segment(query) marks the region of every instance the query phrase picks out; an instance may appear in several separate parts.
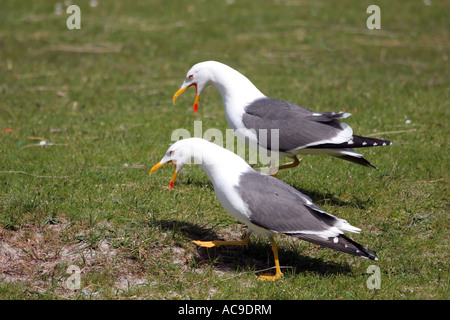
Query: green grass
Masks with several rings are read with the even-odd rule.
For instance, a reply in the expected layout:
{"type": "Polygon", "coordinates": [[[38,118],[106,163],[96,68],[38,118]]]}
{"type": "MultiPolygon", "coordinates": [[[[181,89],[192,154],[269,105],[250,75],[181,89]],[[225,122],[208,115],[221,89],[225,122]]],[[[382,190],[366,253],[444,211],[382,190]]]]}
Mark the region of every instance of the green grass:
{"type": "Polygon", "coordinates": [[[131,4],[121,1],[100,1],[96,8],[80,0],[82,30],[66,29],[67,14],[54,15],[54,1],[1,1],[0,12],[0,299],[409,299],[449,299],[448,257],[448,171],[449,66],[448,5],[434,0],[429,7],[421,1],[398,2],[376,1],[381,8],[381,30],[370,31],[366,27],[368,1],[298,1],[259,2],[255,1],[165,1],[135,1],[131,4]],[[193,91],[187,90],[173,107],[171,99],[192,64],[206,60],[219,60],[242,71],[268,96],[288,100],[318,111],[345,111],[353,114],[346,122],[359,134],[392,139],[393,146],[363,150],[364,156],[381,170],[377,171],[328,157],[304,157],[300,166],[278,176],[311,197],[320,207],[363,229],[354,239],[379,253],[376,263],[284,237],[277,238],[285,277],[276,283],[255,281],[259,270],[274,266],[268,239],[253,237],[248,247],[225,247],[207,251],[193,246],[191,239],[238,239],[246,227],[235,222],[218,203],[211,184],[199,167],[185,167],[172,191],[167,189],[173,168],[166,167],[149,177],[148,171],[166,152],[173,129],[186,128],[193,134],[193,121],[202,119],[204,128],[228,129],[220,96],[212,87],[202,93],[198,115],[192,115],[193,91]],[[73,264],[81,268],[81,290],[73,291],[65,287],[68,266],[73,264]],[[373,263],[381,268],[381,290],[367,289],[367,269],[373,263]],[[37,146],[41,138],[56,145],[37,146]]]}

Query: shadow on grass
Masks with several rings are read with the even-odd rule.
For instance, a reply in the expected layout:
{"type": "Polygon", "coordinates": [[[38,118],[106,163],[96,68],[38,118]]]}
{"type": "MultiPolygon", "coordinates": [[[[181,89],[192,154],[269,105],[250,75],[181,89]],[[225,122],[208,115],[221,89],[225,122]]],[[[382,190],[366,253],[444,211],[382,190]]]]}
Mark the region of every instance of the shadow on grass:
{"type": "MultiPolygon", "coordinates": [[[[264,241],[264,237],[252,236],[248,245],[244,246],[225,246],[207,249],[208,248],[197,247],[197,255],[194,259],[197,264],[213,264],[217,270],[226,272],[232,270],[237,271],[250,270],[254,270],[255,275],[258,271],[274,267],[274,260],[273,255],[269,241],[264,241]]],[[[326,262],[320,259],[302,255],[294,248],[278,244],[279,258],[283,273],[300,273],[307,272],[316,274],[322,276],[333,274],[343,274],[351,272],[351,268],[345,263],[326,262]]],[[[214,231],[214,227],[208,227],[184,221],[170,220],[155,220],[154,225],[159,227],[164,231],[169,231],[177,233],[192,240],[200,240],[204,241],[213,240],[239,240],[237,239],[224,239],[214,231]]],[[[274,270],[267,271],[274,273],[274,270]]]]}
{"type": "MultiPolygon", "coordinates": [[[[208,249],[198,247],[199,258],[197,262],[206,263],[214,263],[217,270],[226,271],[232,270],[237,271],[250,270],[254,272],[256,276],[266,273],[275,273],[274,264],[274,259],[270,244],[259,241],[251,241],[246,247],[232,246],[226,246],[208,249]]],[[[283,244],[278,244],[278,253],[282,272],[286,274],[311,273],[322,276],[334,274],[343,274],[351,272],[351,268],[345,263],[327,262],[321,259],[302,255],[295,250],[288,247],[284,247],[283,244]]]]}
{"type": "Polygon", "coordinates": [[[214,232],[214,227],[208,227],[205,225],[201,225],[179,220],[158,220],[154,219],[151,223],[155,226],[166,232],[169,231],[175,232],[179,234],[192,240],[206,239],[207,238],[216,239],[219,237],[215,231],[214,232]]]}

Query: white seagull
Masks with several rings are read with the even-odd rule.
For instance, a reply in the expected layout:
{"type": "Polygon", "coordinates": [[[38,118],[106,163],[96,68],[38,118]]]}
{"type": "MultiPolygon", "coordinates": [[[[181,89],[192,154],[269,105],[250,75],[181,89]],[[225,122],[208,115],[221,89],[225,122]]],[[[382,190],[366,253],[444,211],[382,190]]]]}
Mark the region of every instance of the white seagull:
{"type": "Polygon", "coordinates": [[[200,93],[209,85],[213,85],[220,93],[225,107],[226,120],[239,139],[254,142],[250,146],[258,144],[265,149],[277,152],[282,157],[288,157],[295,160],[291,163],[280,166],[278,170],[294,167],[300,163],[296,155],[303,154],[326,154],[362,165],[375,168],[372,164],[351,148],[392,145],[390,141],[354,135],[351,127],[339,120],[348,117],[352,114],[341,112],[331,112],[317,113],[289,102],[270,98],[266,96],[246,77],[227,65],[214,61],[207,61],[196,64],[187,72],[186,77],[181,87],[173,96],[173,103],[190,86],[196,86],[196,95],[194,105],[194,113],[197,112],[200,93]],[[270,133],[273,128],[279,130],[278,142],[272,141],[270,133]]]}
{"type": "Polygon", "coordinates": [[[214,187],[216,196],[226,211],[239,221],[247,225],[248,229],[246,237],[239,241],[192,241],[197,245],[208,248],[226,245],[247,245],[251,233],[267,236],[270,240],[274,256],[276,273],[272,275],[263,275],[258,279],[275,280],[281,278],[282,274],[279,263],[277,246],[273,238],[277,234],[285,234],[336,250],[370,259],[377,260],[375,252],[368,249],[345,236],[344,232],[357,232],[361,230],[351,225],[345,220],[341,219],[322,210],[314,204],[310,198],[284,182],[269,175],[265,175],[253,169],[240,157],[232,152],[206,140],[198,138],[190,138],[177,141],[168,149],[162,160],[151,169],[150,174],[167,163],[171,162],[175,164],[175,171],[170,182],[170,190],[173,187],[177,174],[185,164],[198,164],[208,176],[214,187]]]}

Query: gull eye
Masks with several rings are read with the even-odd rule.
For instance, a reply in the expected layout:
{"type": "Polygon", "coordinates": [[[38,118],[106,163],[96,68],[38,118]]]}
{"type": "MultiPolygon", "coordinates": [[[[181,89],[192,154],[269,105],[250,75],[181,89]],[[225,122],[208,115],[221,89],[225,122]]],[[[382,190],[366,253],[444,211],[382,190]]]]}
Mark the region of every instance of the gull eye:
{"type": "Polygon", "coordinates": [[[169,153],[170,157],[171,156],[173,155],[175,151],[174,150],[170,150],[169,153]]]}
{"type": "Polygon", "coordinates": [[[191,80],[194,78],[194,75],[192,74],[187,77],[191,80]]]}

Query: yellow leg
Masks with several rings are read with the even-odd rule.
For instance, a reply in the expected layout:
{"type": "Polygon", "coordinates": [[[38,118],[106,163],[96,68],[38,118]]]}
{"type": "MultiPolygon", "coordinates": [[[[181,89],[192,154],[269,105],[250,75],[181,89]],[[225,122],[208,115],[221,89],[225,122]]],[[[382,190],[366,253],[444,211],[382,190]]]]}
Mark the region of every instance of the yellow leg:
{"type": "Polygon", "coordinates": [[[300,164],[300,160],[295,156],[294,157],[294,161],[290,163],[282,165],[278,167],[270,167],[269,171],[272,172],[275,170],[275,173],[269,173],[271,176],[277,178],[277,175],[279,171],[284,169],[293,168],[299,165],[300,164]]]}
{"type": "Polygon", "coordinates": [[[279,168],[278,166],[278,171],[285,169],[292,168],[298,166],[300,164],[300,160],[294,155],[294,161],[291,163],[286,164],[282,165],[279,168]]]}
{"type": "Polygon", "coordinates": [[[281,271],[278,257],[278,253],[277,246],[275,241],[271,236],[270,240],[272,247],[272,249],[274,256],[276,271],[275,275],[262,275],[258,277],[258,280],[264,280],[273,281],[278,280],[282,277],[283,273],[281,271]]]}
{"type": "Polygon", "coordinates": [[[222,241],[218,240],[214,241],[192,241],[193,243],[202,247],[210,248],[215,247],[217,247],[225,245],[235,245],[242,246],[247,245],[249,241],[250,235],[248,232],[244,239],[237,241],[222,241]]]}

